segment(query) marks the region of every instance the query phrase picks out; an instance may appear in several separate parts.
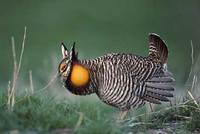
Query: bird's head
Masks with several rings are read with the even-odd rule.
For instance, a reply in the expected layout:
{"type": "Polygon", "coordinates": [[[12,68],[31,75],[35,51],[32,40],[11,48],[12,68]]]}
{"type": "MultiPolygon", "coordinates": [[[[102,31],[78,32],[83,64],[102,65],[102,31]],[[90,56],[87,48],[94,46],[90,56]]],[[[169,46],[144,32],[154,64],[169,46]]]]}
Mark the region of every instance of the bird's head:
{"type": "Polygon", "coordinates": [[[59,65],[58,70],[59,73],[61,77],[64,77],[62,78],[66,79],[68,78],[72,68],[72,64],[74,60],[75,62],[77,59],[77,54],[79,53],[75,53],[75,42],[73,45],[71,49],[72,50],[68,50],[64,44],[65,43],[62,43],[61,48],[63,58],[59,65]]]}
{"type": "Polygon", "coordinates": [[[59,65],[58,70],[59,74],[65,83],[68,82],[74,87],[78,87],[77,88],[86,86],[89,81],[89,73],[87,68],[80,63],[79,64],[78,58],[78,54],[79,53],[75,52],[75,42],[73,45],[71,49],[72,50],[68,50],[62,42],[61,49],[63,58],[59,65]]]}

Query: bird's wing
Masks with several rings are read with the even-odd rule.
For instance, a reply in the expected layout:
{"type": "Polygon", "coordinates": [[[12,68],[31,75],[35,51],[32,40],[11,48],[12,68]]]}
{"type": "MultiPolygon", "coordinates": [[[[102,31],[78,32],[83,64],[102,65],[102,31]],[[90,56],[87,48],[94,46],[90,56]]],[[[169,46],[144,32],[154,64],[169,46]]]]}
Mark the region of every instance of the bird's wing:
{"type": "Polygon", "coordinates": [[[138,61],[138,66],[131,66],[131,64],[127,65],[129,69],[129,74],[131,74],[135,87],[133,87],[133,90],[135,90],[135,95],[139,97],[144,100],[148,101],[152,103],[159,104],[162,102],[160,101],[169,101],[168,97],[173,97],[173,94],[170,92],[174,90],[174,81],[175,81],[171,73],[161,64],[153,64],[152,61],[147,61],[143,60],[143,62],[138,61]]]}
{"type": "Polygon", "coordinates": [[[160,104],[162,100],[163,101],[169,101],[168,97],[173,97],[172,90],[173,92],[175,88],[174,85],[175,80],[170,72],[166,70],[160,70],[160,71],[154,74],[153,77],[152,77],[145,82],[144,81],[145,93],[143,97],[142,97],[143,99],[152,103],[160,104]]]}

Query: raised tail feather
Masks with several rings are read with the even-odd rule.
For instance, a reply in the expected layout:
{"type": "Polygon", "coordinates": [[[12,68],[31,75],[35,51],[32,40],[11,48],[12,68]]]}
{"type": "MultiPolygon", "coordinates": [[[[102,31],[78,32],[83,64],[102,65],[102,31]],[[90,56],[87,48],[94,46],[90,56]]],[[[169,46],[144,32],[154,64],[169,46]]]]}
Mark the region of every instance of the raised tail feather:
{"type": "Polygon", "coordinates": [[[154,76],[145,83],[146,92],[144,97],[142,98],[149,102],[157,104],[160,104],[162,100],[163,101],[169,101],[168,97],[173,97],[173,94],[170,92],[174,91],[174,81],[175,81],[171,74],[171,72],[170,74],[167,70],[167,72],[159,73],[159,75],[156,75],[154,76]]]}
{"type": "Polygon", "coordinates": [[[154,60],[158,60],[156,61],[163,63],[161,64],[165,64],[167,61],[168,54],[168,50],[165,42],[163,42],[165,41],[161,39],[160,36],[154,33],[150,33],[149,36],[149,57],[153,59],[154,60]]]}

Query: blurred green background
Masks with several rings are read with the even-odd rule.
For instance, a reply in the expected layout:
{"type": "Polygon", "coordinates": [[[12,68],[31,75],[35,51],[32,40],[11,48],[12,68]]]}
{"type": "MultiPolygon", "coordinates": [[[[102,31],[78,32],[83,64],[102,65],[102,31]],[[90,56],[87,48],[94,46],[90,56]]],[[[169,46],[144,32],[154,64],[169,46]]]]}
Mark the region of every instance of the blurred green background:
{"type": "Polygon", "coordinates": [[[93,58],[111,52],[120,52],[133,53],[145,56],[148,52],[148,33],[153,32],[159,34],[167,43],[169,47],[169,55],[168,66],[175,76],[178,84],[184,83],[187,78],[190,69],[191,61],[190,55],[191,53],[190,44],[191,40],[193,41],[195,53],[195,59],[197,59],[200,49],[200,27],[200,0],[195,0],[191,1],[185,0],[171,0],[167,1],[151,0],[108,0],[79,0],[42,0],[20,0],[16,1],[6,0],[0,0],[0,85],[6,87],[7,83],[12,77],[12,68],[13,66],[11,44],[11,36],[15,37],[16,46],[18,57],[20,52],[24,29],[27,25],[27,37],[22,68],[24,77],[24,79],[28,78],[28,70],[33,70],[33,75],[35,79],[42,80],[43,73],[47,74],[49,70],[57,70],[56,66],[61,58],[60,45],[61,42],[66,42],[69,48],[74,41],[77,43],[76,47],[79,53],[79,58],[93,58]]]}

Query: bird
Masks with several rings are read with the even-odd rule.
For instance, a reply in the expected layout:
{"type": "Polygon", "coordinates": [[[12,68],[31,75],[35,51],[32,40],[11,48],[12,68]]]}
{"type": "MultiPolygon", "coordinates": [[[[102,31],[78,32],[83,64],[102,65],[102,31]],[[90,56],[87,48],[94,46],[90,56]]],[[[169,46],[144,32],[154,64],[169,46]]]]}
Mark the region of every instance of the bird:
{"type": "Polygon", "coordinates": [[[62,59],[58,67],[58,72],[62,80],[64,87],[72,93],[72,94],[86,96],[84,95],[96,94],[101,101],[111,106],[115,107],[119,109],[119,118],[124,119],[127,115],[128,111],[133,108],[137,108],[142,106],[146,103],[161,104],[161,102],[166,102],[170,101],[170,97],[173,97],[173,92],[175,89],[174,84],[175,80],[173,74],[169,71],[167,67],[168,53],[168,48],[164,40],[157,34],[153,33],[149,33],[148,40],[149,48],[149,52],[147,56],[140,56],[135,54],[117,53],[109,53],[99,57],[91,59],[79,59],[78,54],[75,50],[75,42],[69,51],[63,42],[61,46],[62,59]]]}

